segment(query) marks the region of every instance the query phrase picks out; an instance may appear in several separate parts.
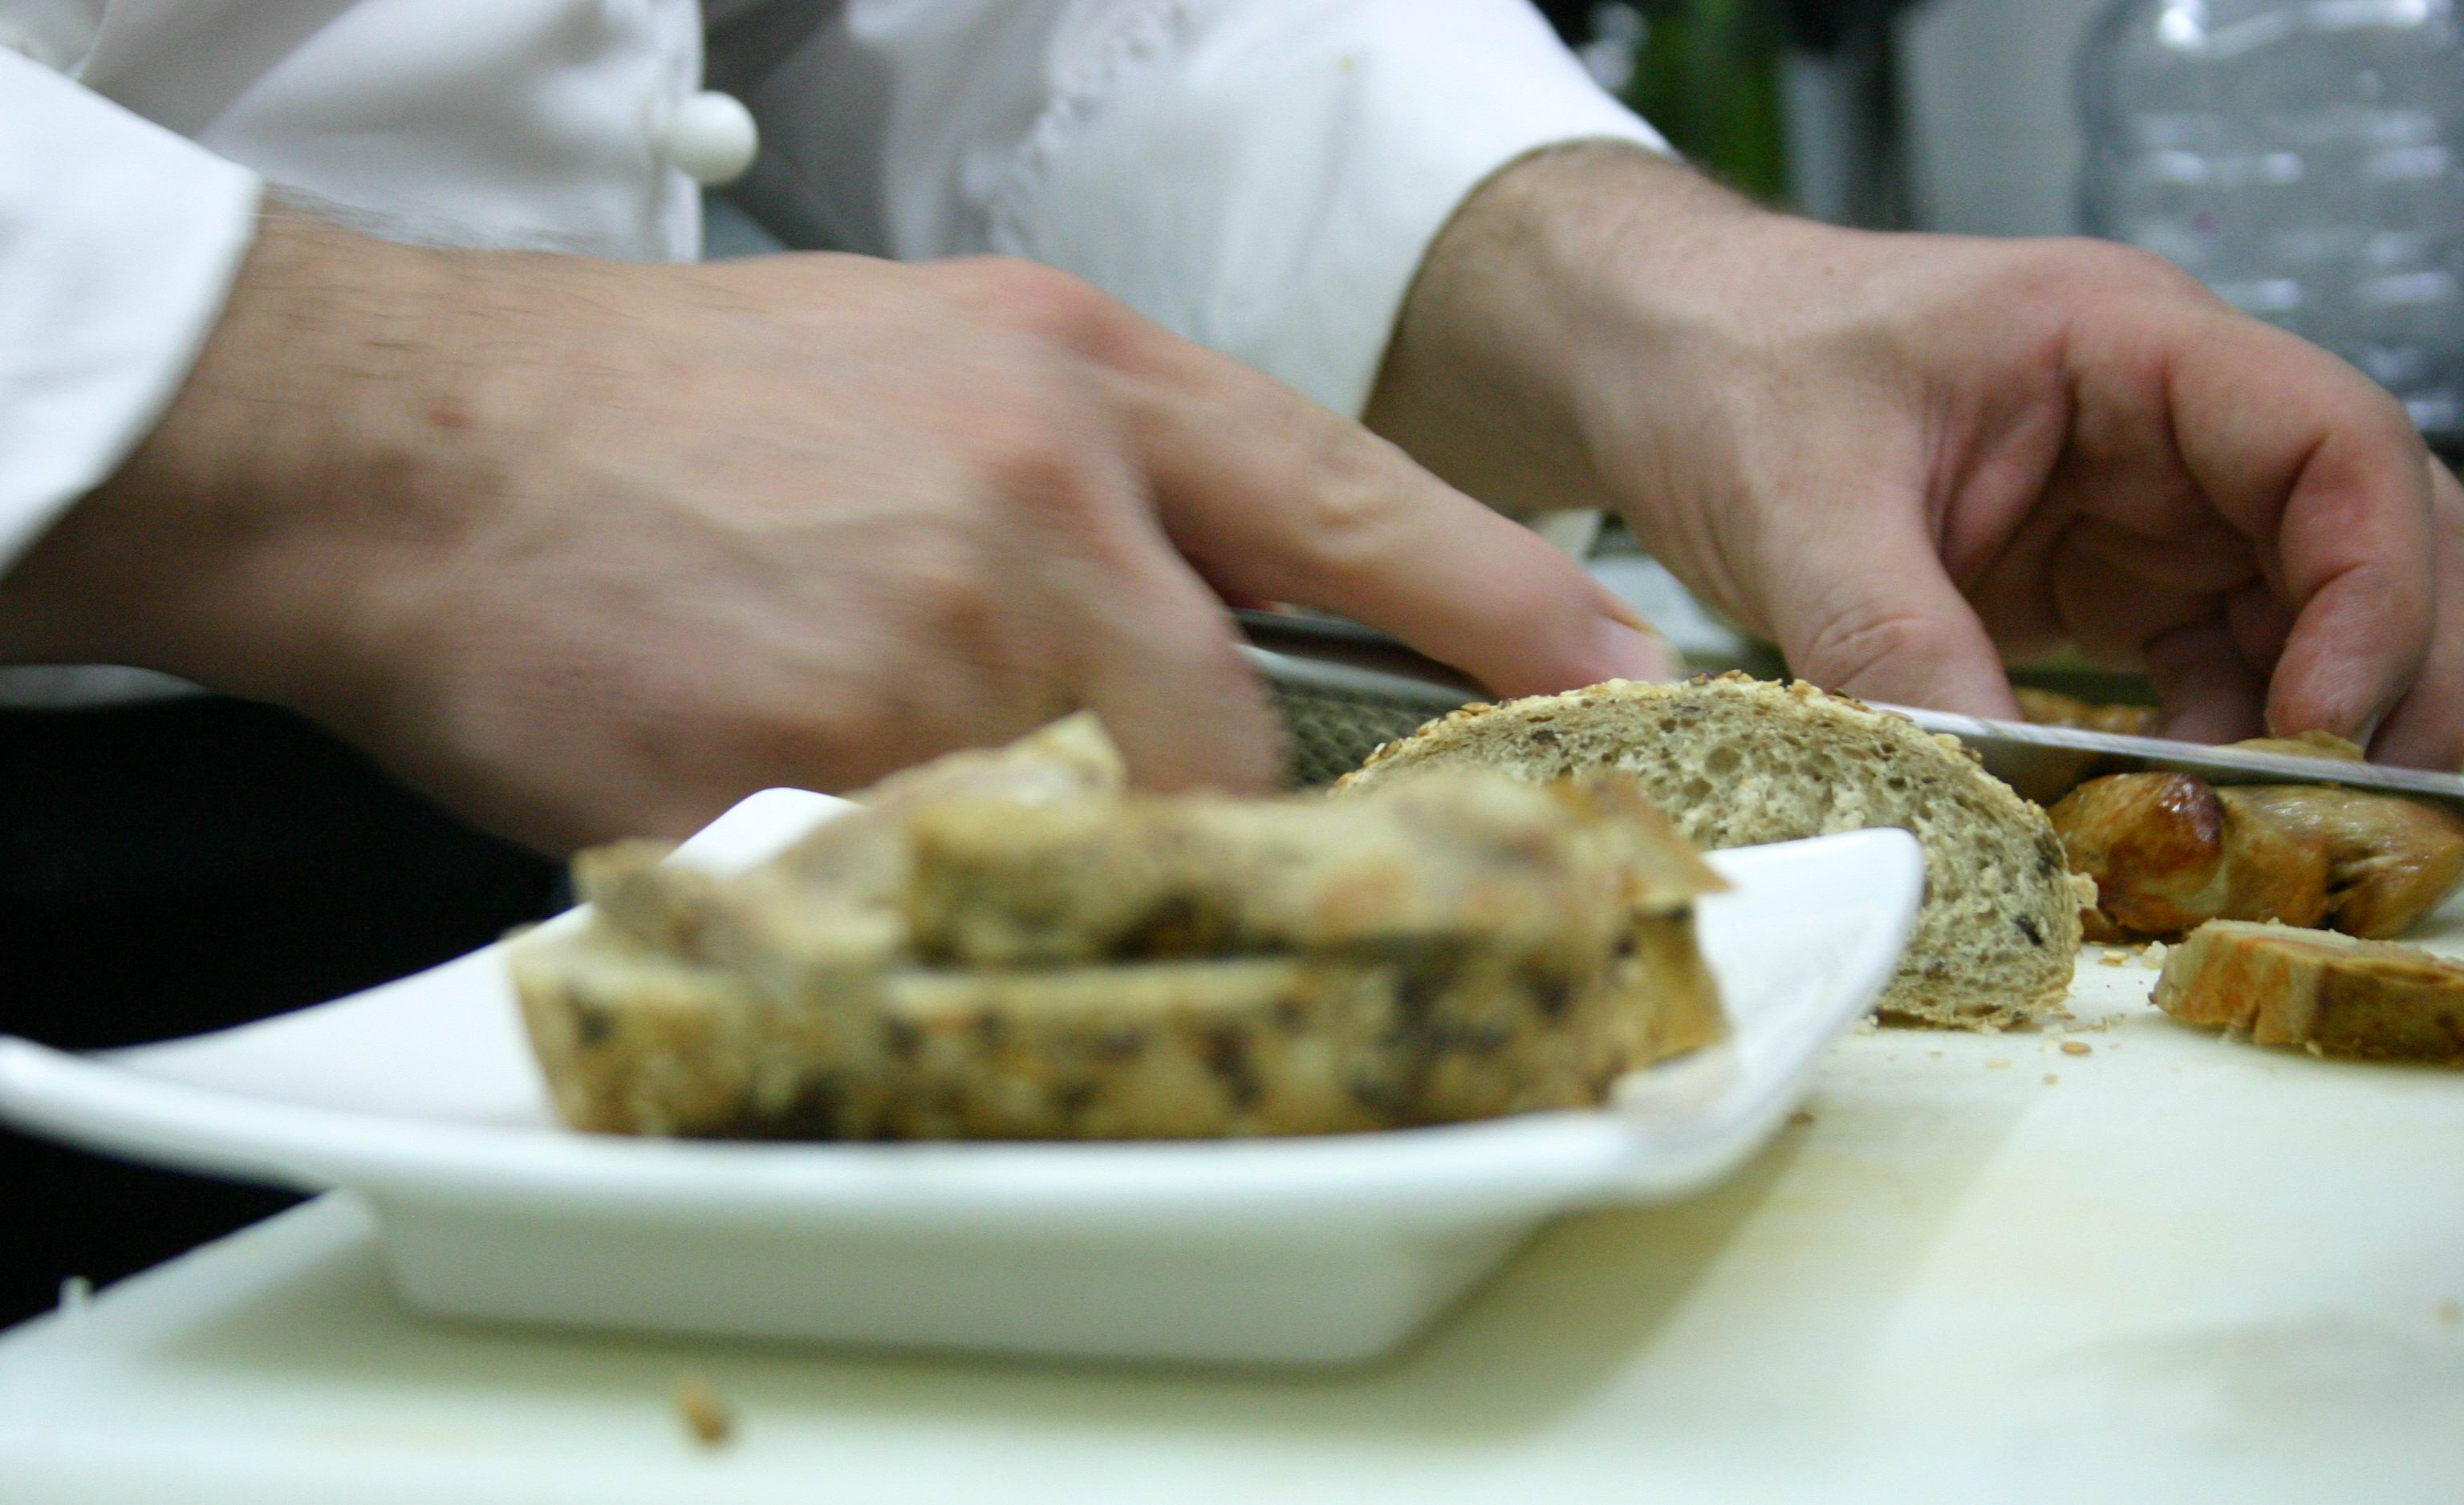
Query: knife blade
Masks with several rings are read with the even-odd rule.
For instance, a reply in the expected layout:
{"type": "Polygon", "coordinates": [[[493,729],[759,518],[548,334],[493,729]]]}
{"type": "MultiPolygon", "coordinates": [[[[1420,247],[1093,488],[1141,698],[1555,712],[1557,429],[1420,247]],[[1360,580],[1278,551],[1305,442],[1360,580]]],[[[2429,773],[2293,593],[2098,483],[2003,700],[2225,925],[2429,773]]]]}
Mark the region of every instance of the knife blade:
{"type": "MultiPolygon", "coordinates": [[[[2164,771],[2191,774],[2216,784],[2298,783],[2333,785],[2426,800],[2464,815],[2464,776],[2383,765],[1972,717],[1926,709],[1876,703],[1874,709],[1903,716],[1929,731],[1949,734],[1977,752],[1987,769],[2031,798],[2050,800],[2087,777],[2117,772],[2164,771]]],[[[1246,639],[1243,654],[1271,682],[1424,708],[1433,717],[1486,695],[1468,678],[1383,634],[1349,622],[1277,612],[1244,610],[1234,613],[1246,639]]]]}

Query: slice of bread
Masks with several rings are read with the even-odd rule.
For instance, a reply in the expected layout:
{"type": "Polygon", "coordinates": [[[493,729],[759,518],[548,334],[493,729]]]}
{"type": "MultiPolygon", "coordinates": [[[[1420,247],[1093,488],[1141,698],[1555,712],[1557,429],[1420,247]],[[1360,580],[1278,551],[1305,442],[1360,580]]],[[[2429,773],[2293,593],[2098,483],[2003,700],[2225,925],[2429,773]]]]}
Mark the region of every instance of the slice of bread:
{"type": "Polygon", "coordinates": [[[1596,1103],[1625,1071],[1717,1040],[1725,1028],[1687,906],[1720,882],[1621,779],[1547,791],[1481,772],[1335,809],[1315,796],[1265,801],[1111,796],[1074,779],[984,777],[978,772],[932,790],[929,778],[833,823],[766,865],[730,879],[658,861],[660,849],[632,844],[577,865],[596,910],[587,925],[519,942],[511,958],[525,1022],[561,1114],[578,1128],[640,1134],[827,1138],[1140,1138],[1343,1132],[1596,1103]]]}
{"type": "MultiPolygon", "coordinates": [[[[580,935],[525,949],[515,963],[527,1020],[561,1116],[583,1130],[637,1134],[793,1139],[1141,1139],[1350,1132],[1597,1104],[1616,1079],[1653,1054],[1657,1017],[1607,985],[1576,988],[1499,961],[1437,947],[1385,959],[1262,956],[1023,971],[898,969],[825,1007],[784,1006],[733,974],[580,935]]],[[[1689,944],[1655,958],[1663,989],[1701,975],[1689,944]]]]}
{"type": "Polygon", "coordinates": [[[2225,1027],[2261,1045],[2299,1046],[2320,1053],[2464,1064],[2464,964],[2406,946],[2322,930],[2222,919],[2202,925],[2168,951],[2152,1000],[2165,1012],[2192,1024],[2225,1027]]]}
{"type": "Polygon", "coordinates": [[[1468,770],[1418,780],[1378,800],[1126,796],[1022,807],[1005,801],[947,799],[909,821],[908,927],[919,954],[936,963],[1003,967],[1260,952],[1313,951],[1475,942],[1490,952],[1561,957],[1597,955],[1641,912],[1671,914],[1725,885],[1664,823],[1656,830],[1606,826],[1583,796],[1468,770]],[[1611,829],[1625,837],[1614,847],[1596,836],[1611,829]]]}
{"type": "Polygon", "coordinates": [[[901,907],[909,874],[908,817],[950,800],[999,800],[1029,814],[1042,805],[1116,796],[1126,787],[1126,770],[1114,745],[1092,714],[1081,711],[1003,747],[962,751],[896,774],[854,796],[864,810],[823,823],[772,861],[724,883],[702,870],[663,861],[673,848],[649,841],[621,841],[579,854],[573,865],[577,891],[594,908],[594,923],[649,951],[737,970],[784,996],[843,990],[857,976],[881,971],[905,954],[907,937],[901,907]]]}
{"type": "Polygon", "coordinates": [[[1979,1029],[2004,1026],[2058,1004],[2068,991],[2080,940],[2080,907],[2094,899],[2093,884],[2073,877],[2043,811],[1993,777],[1957,741],[1802,683],[1783,685],[1731,674],[1669,686],[1614,682],[1575,691],[1459,710],[1381,750],[1336,786],[1339,795],[1362,795],[1436,768],[1480,766],[1540,781],[1600,769],[1630,773],[1688,840],[1713,850],[1884,825],[1909,829],[1925,848],[1925,900],[1901,968],[1879,1006],[1886,1017],[1979,1029]]]}

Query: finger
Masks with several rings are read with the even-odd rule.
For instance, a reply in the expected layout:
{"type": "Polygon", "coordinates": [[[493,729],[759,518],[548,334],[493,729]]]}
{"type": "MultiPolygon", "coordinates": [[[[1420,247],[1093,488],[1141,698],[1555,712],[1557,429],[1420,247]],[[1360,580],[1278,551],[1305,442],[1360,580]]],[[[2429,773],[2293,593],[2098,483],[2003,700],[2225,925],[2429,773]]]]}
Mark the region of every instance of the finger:
{"type": "Polygon", "coordinates": [[[2434,619],[2429,654],[2411,688],[2384,722],[2369,749],[2373,759],[2449,772],[2464,768],[2464,489],[2441,462],[2432,459],[2431,469],[2435,580],[2434,619]]]}
{"type": "Polygon", "coordinates": [[[2133,667],[2146,661],[2151,643],[2194,624],[2221,622],[2224,604],[2215,595],[2171,588],[2156,582],[2119,575],[2109,563],[2075,555],[2058,561],[2052,579],[2060,615],[2074,643],[2092,662],[2114,667],[2133,667]]]}
{"type": "Polygon", "coordinates": [[[2086,519],[2067,536],[2065,553],[2117,581],[2143,582],[2188,595],[2220,596],[2261,577],[2252,541],[2211,513],[2164,535],[2147,535],[2098,519],[2086,519]]]}
{"type": "Polygon", "coordinates": [[[1170,540],[1218,591],[1328,609],[1388,631],[1431,657],[1463,670],[1502,696],[1551,691],[1615,678],[1668,679],[1683,672],[1682,659],[1631,608],[1539,535],[1435,479],[1391,444],[1228,359],[1176,340],[1136,377],[1121,382],[1121,402],[1132,412],[1170,540]]]}
{"type": "Polygon", "coordinates": [[[2067,552],[2070,535],[2084,524],[2075,508],[2049,492],[2022,518],[2006,543],[1970,576],[1953,576],[2005,654],[2025,658],[2054,651],[2072,643],[2072,634],[2063,622],[2054,586],[2057,563],[2067,552]]]}
{"type": "Polygon", "coordinates": [[[2169,351],[2164,395],[2184,466],[2217,510],[2275,561],[2294,621],[2270,678],[2266,723],[2282,734],[2320,729],[2349,736],[2378,722],[2412,684],[2427,653],[2433,613],[2426,454],[2400,407],[2352,368],[2296,338],[2246,319],[2188,308],[2156,335],[2169,351]]]}
{"type": "Polygon", "coordinates": [[[2235,591],[2226,601],[2226,615],[2232,637],[2245,664],[2261,670],[2278,661],[2294,625],[2294,613],[2277,592],[2261,583],[2235,591]]]}
{"type": "Polygon", "coordinates": [[[1174,550],[1126,464],[1107,481],[1084,526],[1089,542],[1083,558],[1057,548],[1038,564],[1063,626],[1071,686],[1083,705],[1096,713],[1120,749],[1133,784],[1164,791],[1211,788],[1239,793],[1259,793],[1275,784],[1286,761],[1280,723],[1254,673],[1237,652],[1235,627],[1218,597],[1174,550]]]}
{"type": "Polygon", "coordinates": [[[1774,557],[1795,560],[1795,573],[1775,595],[1772,623],[1793,673],[1825,687],[1872,700],[1939,709],[2001,719],[2018,719],[2018,709],[1998,652],[1980,621],[1946,573],[1931,543],[1915,521],[1918,509],[1891,510],[1874,515],[1907,519],[1839,536],[1800,540],[1794,549],[1774,551],[1774,557]]]}
{"type": "Polygon", "coordinates": [[[2193,742],[2219,743],[2258,736],[2264,729],[2265,678],[2243,656],[2227,622],[2211,618],[2163,635],[2147,643],[2145,654],[2150,678],[2161,701],[2160,732],[2166,736],[2193,742]]]}
{"type": "Polygon", "coordinates": [[[1203,583],[1160,546],[1143,588],[1117,589],[1093,614],[1075,679],[1084,705],[1096,713],[1118,745],[1134,785],[1167,791],[1206,788],[1237,793],[1261,793],[1276,784],[1287,759],[1279,720],[1261,685],[1235,648],[1235,627],[1203,583]]]}

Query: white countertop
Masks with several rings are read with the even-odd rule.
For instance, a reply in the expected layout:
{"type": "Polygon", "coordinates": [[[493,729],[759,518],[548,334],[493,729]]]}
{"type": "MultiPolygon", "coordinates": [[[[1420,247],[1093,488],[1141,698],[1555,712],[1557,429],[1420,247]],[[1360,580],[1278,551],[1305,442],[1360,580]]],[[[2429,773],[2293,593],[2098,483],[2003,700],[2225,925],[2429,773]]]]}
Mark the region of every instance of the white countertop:
{"type": "MultiPolygon", "coordinates": [[[[2036,1499],[2436,1501],[2464,1499],[2464,1073],[2353,1065],[2254,1049],[2178,1027],[2144,1006],[2152,970],[2099,965],[2091,947],[2076,1001],[2089,1056],[2063,1054],[2056,1033],[1982,1037],[1883,1030],[1839,1046],[1803,1123],[1717,1193],[1671,1209],[1587,1215],[1553,1227],[1452,1320],[1398,1360],[1356,1374],[1300,1376],[984,1363],[449,1326],[407,1315],[385,1288],[363,1213],[339,1198],[310,1206],[0,1337],[0,1503],[453,1505],[799,1500],[1259,1501],[2036,1499]],[[716,1451],[692,1446],[671,1402],[682,1374],[702,1374],[738,1417],[737,1440],[716,1451]]],[[[2464,950],[2464,916],[2450,908],[2440,949],[2464,950]]]]}

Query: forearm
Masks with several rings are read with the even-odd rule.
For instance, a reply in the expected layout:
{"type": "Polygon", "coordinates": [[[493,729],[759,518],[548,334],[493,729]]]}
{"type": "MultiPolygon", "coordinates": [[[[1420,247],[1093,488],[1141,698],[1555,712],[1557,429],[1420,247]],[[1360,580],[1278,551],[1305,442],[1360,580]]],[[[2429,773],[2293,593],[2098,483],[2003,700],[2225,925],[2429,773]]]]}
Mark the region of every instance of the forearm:
{"type": "Polygon", "coordinates": [[[125,663],[159,668],[237,693],[283,701],[348,696],[353,676],[365,674],[363,631],[377,627],[384,602],[368,598],[370,557],[442,540],[461,525],[457,491],[442,473],[461,396],[442,257],[338,231],[299,215],[275,210],[267,218],[200,357],[157,425],[112,477],[69,509],[0,579],[0,661],[125,663]]]}

